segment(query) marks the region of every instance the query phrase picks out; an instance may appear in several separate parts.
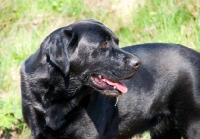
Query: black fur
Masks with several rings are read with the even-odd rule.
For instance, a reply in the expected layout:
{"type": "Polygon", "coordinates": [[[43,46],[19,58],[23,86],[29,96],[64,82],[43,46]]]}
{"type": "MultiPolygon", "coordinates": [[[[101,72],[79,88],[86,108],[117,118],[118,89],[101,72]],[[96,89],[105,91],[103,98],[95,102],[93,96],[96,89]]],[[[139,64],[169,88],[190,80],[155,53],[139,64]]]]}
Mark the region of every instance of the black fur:
{"type": "MultiPolygon", "coordinates": [[[[100,76],[106,78],[113,82],[117,82],[132,77],[138,69],[140,62],[135,56],[118,48],[118,39],[109,29],[99,22],[92,20],[83,20],[57,30],[50,34],[43,42],[38,50],[25,61],[21,68],[21,79],[22,101],[22,108],[25,121],[30,127],[34,139],[40,139],[47,138],[45,139],[76,138],[84,138],[83,132],[78,131],[81,127],[78,129],[79,124],[75,124],[78,117],[87,116],[84,107],[89,104],[82,100],[96,90],[110,97],[115,97],[123,93],[118,89],[114,89],[114,86],[110,86],[98,80],[100,76]],[[98,85],[99,81],[102,85],[98,85]]],[[[89,121],[81,119],[80,124],[86,123],[83,128],[89,130],[88,125],[89,121]]],[[[89,133],[96,137],[99,135],[92,124],[90,129],[95,131],[89,133]]]]}
{"type": "Polygon", "coordinates": [[[23,114],[26,122],[31,128],[32,134],[35,139],[126,139],[130,138],[134,135],[149,130],[152,139],[182,139],[196,139],[200,138],[200,53],[180,45],[155,43],[149,44],[143,44],[124,48],[123,51],[118,48],[116,38],[110,30],[101,24],[90,20],[88,21],[81,21],[58,30],[45,39],[38,51],[25,62],[21,69],[21,81],[23,114]],[[116,81],[127,79],[123,81],[128,87],[128,92],[119,96],[119,101],[115,107],[116,98],[111,98],[101,94],[117,97],[120,94],[106,93],[92,85],[89,79],[92,73],[102,74],[116,81]],[[104,48],[98,47],[108,39],[108,48],[104,48]],[[135,73],[140,64],[136,56],[143,62],[135,75],[135,73]],[[59,50],[51,48],[57,46],[59,50]],[[64,34],[62,30],[68,30],[64,34]]]}

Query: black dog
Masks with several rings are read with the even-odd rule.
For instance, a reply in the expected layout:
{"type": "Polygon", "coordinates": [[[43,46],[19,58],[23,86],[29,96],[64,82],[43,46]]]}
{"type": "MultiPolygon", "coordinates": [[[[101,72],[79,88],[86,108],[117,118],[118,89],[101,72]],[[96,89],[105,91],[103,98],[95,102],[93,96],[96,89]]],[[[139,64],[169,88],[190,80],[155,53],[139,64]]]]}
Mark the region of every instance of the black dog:
{"type": "Polygon", "coordinates": [[[200,54],[188,48],[174,44],[154,44],[144,44],[123,48],[127,51],[138,57],[142,62],[141,67],[133,78],[124,82],[128,86],[129,90],[127,94],[122,96],[119,100],[118,105],[119,116],[121,119],[114,122],[119,127],[118,134],[116,138],[131,137],[131,134],[139,133],[145,130],[150,130],[151,139],[181,139],[181,135],[185,139],[200,139],[200,54]]]}
{"type": "Polygon", "coordinates": [[[101,24],[90,20],[88,21],[81,21],[59,30],[50,35],[42,44],[39,50],[26,61],[21,70],[22,80],[22,100],[24,117],[31,129],[35,139],[125,139],[130,138],[134,135],[149,129],[152,139],[182,139],[196,139],[200,138],[200,54],[188,48],[179,45],[171,44],[145,44],[123,48],[127,53],[117,48],[117,39],[112,32],[101,24]],[[139,58],[142,62],[141,66],[134,77],[133,76],[141,63],[136,58],[128,53],[131,53],[139,58]],[[118,101],[116,105],[116,98],[110,98],[106,96],[111,96],[118,97],[118,101]],[[123,83],[118,81],[125,79],[123,83]]]}
{"type": "MultiPolygon", "coordinates": [[[[86,116],[85,107],[91,104],[81,100],[89,95],[95,90],[96,90],[110,97],[115,97],[127,92],[127,88],[120,80],[128,79],[133,76],[139,67],[140,61],[131,54],[119,49],[118,44],[118,38],[106,27],[102,24],[93,20],[84,20],[75,23],[63,28],[58,29],[48,36],[41,45],[39,49],[25,61],[21,68],[22,107],[23,111],[24,119],[31,129],[33,137],[36,139],[40,139],[81,138],[85,138],[83,134],[87,132],[80,131],[81,127],[85,130],[89,129],[90,123],[88,119],[78,120],[77,117],[86,116]],[[86,123],[82,126],[76,122],[86,123]]],[[[90,130],[94,130],[94,133],[90,132],[92,136],[98,137],[98,132],[95,133],[95,129],[92,125],[90,130]]]]}

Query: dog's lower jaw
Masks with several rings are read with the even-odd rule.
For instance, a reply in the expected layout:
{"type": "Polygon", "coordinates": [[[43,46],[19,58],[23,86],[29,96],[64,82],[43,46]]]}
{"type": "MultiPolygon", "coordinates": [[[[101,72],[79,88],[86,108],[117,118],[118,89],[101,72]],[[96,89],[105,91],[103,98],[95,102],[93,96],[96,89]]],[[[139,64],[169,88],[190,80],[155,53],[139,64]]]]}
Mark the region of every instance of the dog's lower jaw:
{"type": "Polygon", "coordinates": [[[120,92],[116,90],[115,92],[109,92],[109,90],[105,90],[101,91],[102,94],[108,97],[116,97],[116,98],[122,95],[122,93],[120,93],[120,92]]]}

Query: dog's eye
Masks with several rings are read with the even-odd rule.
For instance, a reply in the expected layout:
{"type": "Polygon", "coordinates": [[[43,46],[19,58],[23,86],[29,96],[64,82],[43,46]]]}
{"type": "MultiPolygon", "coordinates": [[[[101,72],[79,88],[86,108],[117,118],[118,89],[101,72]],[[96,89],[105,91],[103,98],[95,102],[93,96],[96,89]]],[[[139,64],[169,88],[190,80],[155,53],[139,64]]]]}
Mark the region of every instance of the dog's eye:
{"type": "Polygon", "coordinates": [[[102,49],[103,48],[106,48],[107,46],[107,41],[101,44],[102,49]]]}

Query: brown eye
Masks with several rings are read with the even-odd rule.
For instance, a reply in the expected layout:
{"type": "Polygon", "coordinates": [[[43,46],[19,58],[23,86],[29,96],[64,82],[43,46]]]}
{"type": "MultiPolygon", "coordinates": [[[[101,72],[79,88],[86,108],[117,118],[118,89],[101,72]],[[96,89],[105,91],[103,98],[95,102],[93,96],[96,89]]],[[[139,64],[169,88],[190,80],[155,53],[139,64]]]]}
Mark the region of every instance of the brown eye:
{"type": "Polygon", "coordinates": [[[107,41],[101,44],[102,49],[103,48],[106,48],[107,46],[107,41]]]}

